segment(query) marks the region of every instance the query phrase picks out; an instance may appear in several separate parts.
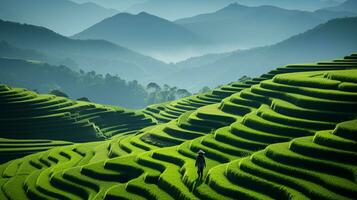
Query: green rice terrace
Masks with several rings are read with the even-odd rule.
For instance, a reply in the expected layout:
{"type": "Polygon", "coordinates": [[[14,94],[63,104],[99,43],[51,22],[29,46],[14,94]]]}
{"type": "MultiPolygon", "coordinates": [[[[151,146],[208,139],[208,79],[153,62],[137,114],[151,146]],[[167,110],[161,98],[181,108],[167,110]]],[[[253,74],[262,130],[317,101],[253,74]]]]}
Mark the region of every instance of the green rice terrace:
{"type": "Polygon", "coordinates": [[[74,144],[71,142],[79,142],[98,141],[103,140],[117,134],[134,132],[143,128],[157,123],[156,120],[140,112],[127,110],[113,106],[102,105],[80,101],[75,101],[53,95],[38,94],[34,92],[19,88],[12,88],[0,84],[0,156],[1,154],[0,163],[14,158],[32,153],[49,149],[53,147],[74,144]],[[49,140],[40,140],[44,138],[49,140]]]}
{"type": "Polygon", "coordinates": [[[133,111],[113,106],[71,100],[51,95],[46,95],[4,85],[0,86],[0,150],[2,164],[0,166],[0,199],[139,199],[342,199],[356,199],[357,195],[357,54],[353,54],[340,59],[308,64],[297,64],[281,67],[246,82],[235,82],[220,87],[209,93],[195,95],[171,102],[150,106],[140,111],[133,111]],[[195,163],[198,150],[204,150],[207,165],[204,171],[203,179],[198,179],[195,163]]]}

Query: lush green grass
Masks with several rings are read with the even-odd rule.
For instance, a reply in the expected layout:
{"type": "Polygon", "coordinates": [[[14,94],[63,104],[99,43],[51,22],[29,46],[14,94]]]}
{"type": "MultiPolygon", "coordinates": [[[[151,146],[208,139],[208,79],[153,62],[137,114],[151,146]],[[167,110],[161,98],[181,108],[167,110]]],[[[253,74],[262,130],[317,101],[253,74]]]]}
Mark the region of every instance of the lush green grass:
{"type": "MultiPolygon", "coordinates": [[[[261,83],[248,88],[234,89],[243,85],[235,82],[229,86],[223,86],[217,92],[194,99],[193,103],[187,99],[148,108],[158,116],[169,116],[187,109],[180,117],[171,119],[169,123],[149,126],[142,130],[117,135],[106,141],[65,146],[38,153],[0,165],[0,197],[37,199],[41,198],[58,199],[202,199],[235,199],[239,197],[243,199],[351,199],[356,196],[355,177],[357,173],[356,152],[356,121],[344,122],[357,117],[355,91],[347,90],[339,85],[354,84],[355,70],[343,74],[344,79],[331,78],[341,76],[340,69],[357,67],[356,64],[338,61],[330,63],[286,66],[268,74],[264,78],[252,81],[245,84],[261,83]],[[204,172],[204,180],[198,180],[195,164],[195,157],[199,148],[205,151],[207,166],[204,172]],[[194,107],[202,104],[199,100],[217,97],[225,90],[236,92],[218,102],[213,102],[206,106],[194,107]],[[163,115],[159,114],[167,107],[171,110],[163,115]],[[270,80],[264,80],[276,74],[281,74],[270,80]],[[19,190],[15,195],[9,192],[14,190],[19,190]],[[322,131],[323,130],[336,128],[332,131],[322,131]],[[290,72],[284,75],[282,71],[290,72]],[[310,71],[296,73],[296,71],[310,71]]],[[[90,112],[82,112],[84,119],[93,117],[90,112]]],[[[106,119],[96,123],[105,123],[106,119]]]]}
{"type": "Polygon", "coordinates": [[[19,88],[12,88],[5,85],[0,85],[0,146],[1,162],[3,162],[37,152],[49,149],[58,146],[72,144],[68,142],[50,141],[51,140],[59,140],[77,142],[100,141],[115,135],[139,130],[145,127],[155,124],[156,120],[149,116],[139,111],[132,111],[117,107],[79,101],[73,101],[62,97],[58,97],[53,95],[39,94],[19,88]]]}
{"type": "Polygon", "coordinates": [[[355,135],[357,132],[356,120],[343,123],[339,124],[334,132],[330,131],[317,132],[315,137],[310,136],[295,139],[288,143],[280,143],[268,146],[265,150],[256,152],[251,156],[212,168],[209,172],[207,183],[211,188],[222,195],[228,195],[235,192],[235,188],[239,188],[249,190],[253,190],[274,199],[305,199],[309,198],[316,199],[353,199],[357,193],[357,185],[355,182],[355,175],[357,167],[356,158],[357,154],[355,146],[343,147],[339,145],[340,141],[355,145],[357,141],[344,137],[338,137],[334,136],[336,131],[340,132],[344,132],[345,128],[352,128],[355,135]],[[228,184],[224,182],[230,181],[231,188],[225,191],[220,189],[228,184]],[[316,143],[316,136],[320,142],[316,143]],[[320,138],[328,138],[327,141],[320,138]],[[325,143],[321,143],[322,139],[325,143]]]}
{"type": "Polygon", "coordinates": [[[46,140],[22,140],[10,139],[0,138],[0,163],[4,163],[8,161],[34,153],[41,151],[44,151],[55,147],[69,145],[73,143],[69,142],[62,141],[46,140]]]}
{"type": "MultiPolygon", "coordinates": [[[[233,82],[227,85],[224,85],[210,92],[202,94],[198,94],[188,97],[171,102],[149,106],[142,111],[147,114],[151,115],[160,122],[167,122],[176,119],[185,112],[195,110],[200,107],[207,105],[218,103],[225,98],[229,96],[253,85],[258,84],[262,81],[270,79],[279,74],[300,72],[307,71],[320,71],[331,70],[352,69],[356,67],[357,63],[355,59],[355,53],[342,59],[335,60],[330,62],[323,62],[307,64],[294,64],[278,68],[251,80],[243,82],[233,82]]],[[[349,82],[342,83],[338,86],[347,90],[352,90],[357,91],[357,85],[349,82]]],[[[328,80],[321,78],[316,79],[310,79],[310,82],[315,82],[315,84],[319,84],[327,86],[325,82],[334,83],[333,78],[328,80]]],[[[293,82],[300,77],[296,77],[296,79],[288,79],[293,82]]],[[[225,106],[229,108],[229,105],[225,106]]]]}

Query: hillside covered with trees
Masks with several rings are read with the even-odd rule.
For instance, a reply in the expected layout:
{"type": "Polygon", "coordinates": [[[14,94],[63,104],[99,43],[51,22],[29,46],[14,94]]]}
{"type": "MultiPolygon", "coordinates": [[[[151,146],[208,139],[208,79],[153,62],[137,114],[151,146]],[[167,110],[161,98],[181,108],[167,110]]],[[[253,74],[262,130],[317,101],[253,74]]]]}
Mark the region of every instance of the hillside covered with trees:
{"type": "Polygon", "coordinates": [[[192,94],[186,90],[166,85],[161,86],[153,82],[145,86],[135,81],[126,81],[117,75],[105,74],[107,75],[98,74],[94,71],[85,72],[81,70],[77,72],[70,69],[65,66],[55,66],[35,61],[29,61],[17,59],[0,58],[0,65],[1,69],[0,76],[0,83],[10,85],[16,87],[23,87],[43,93],[48,93],[54,90],[60,90],[70,97],[74,99],[85,97],[92,101],[105,104],[120,105],[129,108],[142,108],[150,104],[170,101],[187,96],[192,94]]]}

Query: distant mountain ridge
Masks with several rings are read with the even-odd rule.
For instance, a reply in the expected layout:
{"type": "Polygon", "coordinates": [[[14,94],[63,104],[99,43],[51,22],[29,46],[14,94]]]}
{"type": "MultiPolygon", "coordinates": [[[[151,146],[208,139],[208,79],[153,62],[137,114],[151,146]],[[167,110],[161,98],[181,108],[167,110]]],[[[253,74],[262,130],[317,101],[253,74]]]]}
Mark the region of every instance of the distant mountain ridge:
{"type": "Polygon", "coordinates": [[[292,63],[312,62],[318,60],[326,60],[352,53],[357,51],[357,17],[333,19],[310,30],[301,34],[296,35],[286,40],[274,45],[241,51],[233,52],[228,56],[204,65],[194,68],[184,69],[170,76],[168,76],[162,81],[171,84],[175,84],[179,87],[185,87],[192,90],[197,90],[205,86],[213,87],[220,84],[226,83],[218,80],[234,81],[243,75],[256,76],[266,71],[273,69],[274,66],[281,66],[292,63]],[[195,86],[189,84],[195,80],[195,86]],[[197,79],[197,77],[207,77],[204,79],[197,79]]]}
{"type": "Polygon", "coordinates": [[[189,17],[204,13],[211,12],[226,6],[227,5],[234,2],[234,0],[148,0],[141,3],[136,4],[127,9],[128,12],[132,13],[147,12],[160,17],[170,20],[174,20],[185,17],[189,17]]]}
{"type": "Polygon", "coordinates": [[[234,3],[224,8],[212,13],[204,14],[189,18],[180,19],[175,22],[181,25],[207,40],[213,41],[217,45],[225,47],[228,49],[249,48],[277,43],[294,35],[305,31],[313,27],[330,19],[341,17],[355,16],[357,14],[346,12],[335,12],[326,10],[322,11],[314,12],[291,10],[284,9],[272,6],[267,6],[251,7],[242,5],[237,3],[234,3]]]}
{"type": "Polygon", "coordinates": [[[137,14],[141,12],[147,12],[160,17],[171,20],[176,20],[181,18],[185,18],[216,11],[226,6],[231,3],[239,3],[248,6],[256,6],[269,5],[287,9],[314,11],[320,9],[336,6],[345,0],[272,0],[119,0],[70,0],[78,3],[93,2],[106,8],[113,8],[119,11],[137,14]]]}
{"type": "Polygon", "coordinates": [[[226,6],[231,3],[239,3],[244,5],[253,6],[271,5],[287,9],[293,9],[314,11],[315,10],[327,7],[335,6],[339,4],[339,1],[327,0],[261,0],[148,0],[141,3],[134,4],[131,8],[127,9],[128,12],[134,13],[138,13],[144,11],[167,19],[172,20],[176,20],[180,18],[190,17],[201,14],[213,12],[226,6]]]}
{"type": "Polygon", "coordinates": [[[115,9],[119,11],[124,11],[136,4],[145,2],[147,0],[70,0],[77,3],[93,2],[97,4],[106,8],[110,8],[115,9]]]}
{"type": "Polygon", "coordinates": [[[341,4],[337,6],[325,8],[325,10],[338,11],[346,11],[350,12],[357,13],[357,0],[347,0],[341,4]]]}
{"type": "MultiPolygon", "coordinates": [[[[342,11],[338,11],[320,10],[313,12],[285,9],[273,6],[263,6],[255,7],[245,6],[237,3],[233,3],[215,12],[182,19],[175,21],[175,23],[148,13],[142,12],[138,14],[120,13],[114,16],[107,18],[72,37],[76,39],[103,39],[129,48],[139,52],[167,62],[175,62],[190,57],[215,52],[225,52],[240,49],[246,49],[254,47],[274,44],[290,37],[296,34],[301,33],[333,18],[346,17],[357,15],[353,13],[342,11]]],[[[180,3],[191,2],[189,0],[180,3]]]]}
{"type": "Polygon", "coordinates": [[[292,0],[236,0],[236,2],[244,5],[251,6],[257,6],[268,5],[275,6],[286,9],[302,10],[311,11],[315,11],[315,10],[333,6],[336,6],[342,1],[340,0],[292,0]]]}
{"type": "Polygon", "coordinates": [[[148,55],[169,53],[174,54],[178,52],[192,49],[196,46],[200,46],[206,43],[199,37],[185,28],[162,18],[143,12],[142,12],[136,15],[125,13],[121,13],[106,19],[75,35],[71,38],[80,39],[102,39],[121,45],[148,55]]]}
{"type": "Polygon", "coordinates": [[[0,19],[43,26],[62,34],[67,35],[71,35],[85,29],[90,26],[107,17],[114,15],[117,11],[113,9],[104,8],[93,3],[78,4],[68,0],[0,0],[0,19]]]}
{"type": "Polygon", "coordinates": [[[122,77],[129,80],[146,78],[149,81],[160,72],[161,75],[169,72],[171,68],[167,65],[150,57],[139,54],[128,49],[103,40],[74,40],[63,36],[43,27],[23,24],[0,20],[0,41],[2,40],[16,47],[24,49],[31,49],[39,51],[56,58],[69,58],[75,61],[78,65],[78,67],[87,71],[94,70],[100,73],[107,73],[118,74],[122,77]]]}

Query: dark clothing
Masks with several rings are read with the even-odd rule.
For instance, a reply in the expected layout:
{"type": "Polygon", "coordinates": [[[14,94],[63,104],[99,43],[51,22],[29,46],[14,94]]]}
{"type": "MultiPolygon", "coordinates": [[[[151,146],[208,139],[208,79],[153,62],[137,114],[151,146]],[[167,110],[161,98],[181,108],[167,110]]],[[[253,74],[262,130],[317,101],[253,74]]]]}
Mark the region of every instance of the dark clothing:
{"type": "Polygon", "coordinates": [[[198,170],[197,171],[199,178],[202,178],[203,176],[203,172],[204,168],[206,165],[205,159],[203,155],[204,154],[199,154],[196,159],[195,166],[196,166],[198,170]]]}
{"type": "Polygon", "coordinates": [[[202,167],[203,169],[206,165],[205,159],[203,155],[201,154],[200,154],[196,157],[196,161],[195,166],[199,168],[202,167]]]}

